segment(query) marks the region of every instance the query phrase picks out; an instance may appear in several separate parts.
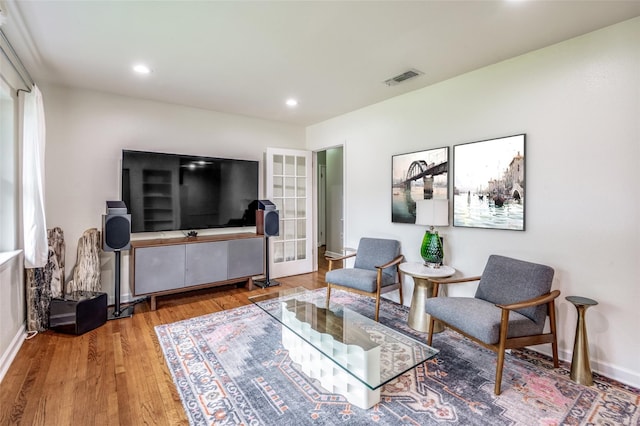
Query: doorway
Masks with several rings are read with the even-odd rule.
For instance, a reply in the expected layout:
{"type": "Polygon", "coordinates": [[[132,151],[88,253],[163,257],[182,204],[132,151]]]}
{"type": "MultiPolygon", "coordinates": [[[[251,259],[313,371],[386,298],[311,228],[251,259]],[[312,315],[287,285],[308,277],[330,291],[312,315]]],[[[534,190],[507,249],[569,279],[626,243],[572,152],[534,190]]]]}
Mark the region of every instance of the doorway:
{"type": "Polygon", "coordinates": [[[317,186],[317,230],[318,253],[324,251],[327,256],[341,256],[344,250],[344,162],[343,147],[339,146],[316,152],[317,174],[316,178],[317,186]]]}

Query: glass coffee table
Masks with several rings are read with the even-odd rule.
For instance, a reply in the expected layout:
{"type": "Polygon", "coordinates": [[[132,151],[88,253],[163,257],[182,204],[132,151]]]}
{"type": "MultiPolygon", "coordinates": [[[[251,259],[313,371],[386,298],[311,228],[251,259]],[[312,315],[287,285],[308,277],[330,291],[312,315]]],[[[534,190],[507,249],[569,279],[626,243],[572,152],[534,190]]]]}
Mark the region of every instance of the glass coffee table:
{"type": "Polygon", "coordinates": [[[248,298],[282,326],[282,342],[291,359],[301,366],[301,371],[311,378],[319,380],[323,388],[331,392],[342,394],[350,403],[366,410],[380,401],[381,386],[435,356],[438,350],[336,303],[326,304],[326,292],[308,290],[300,287],[248,298]]]}

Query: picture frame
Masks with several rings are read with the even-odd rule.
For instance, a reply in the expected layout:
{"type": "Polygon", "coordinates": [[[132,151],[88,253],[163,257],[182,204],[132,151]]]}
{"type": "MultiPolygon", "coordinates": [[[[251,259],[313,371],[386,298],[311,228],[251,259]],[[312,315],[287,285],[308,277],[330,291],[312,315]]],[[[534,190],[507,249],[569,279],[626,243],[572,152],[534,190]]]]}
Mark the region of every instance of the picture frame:
{"type": "Polygon", "coordinates": [[[416,220],[415,206],[417,201],[421,199],[448,199],[449,147],[437,148],[408,153],[392,155],[392,222],[399,223],[411,223],[415,224],[416,220]]]}
{"type": "Polygon", "coordinates": [[[515,135],[456,145],[453,148],[453,194],[453,226],[525,231],[525,172],[526,168],[525,157],[526,134],[515,135]]]}

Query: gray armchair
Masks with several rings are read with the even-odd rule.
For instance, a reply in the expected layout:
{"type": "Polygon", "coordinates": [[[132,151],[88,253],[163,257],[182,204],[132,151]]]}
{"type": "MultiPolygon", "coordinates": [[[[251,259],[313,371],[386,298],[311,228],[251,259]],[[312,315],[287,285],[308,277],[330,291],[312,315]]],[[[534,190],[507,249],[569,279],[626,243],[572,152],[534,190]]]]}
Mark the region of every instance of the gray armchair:
{"type": "Polygon", "coordinates": [[[558,357],[554,300],[559,296],[560,291],[551,289],[554,271],[551,267],[491,254],[488,260],[482,276],[457,279],[431,279],[434,284],[434,294],[437,294],[439,285],[480,280],[475,297],[439,297],[428,299],[425,304],[426,313],[431,314],[427,342],[431,346],[434,324],[436,320],[498,354],[494,391],[497,396],[500,392],[505,352],[508,349],[548,343],[552,344],[553,359],[554,367],[558,368],[558,357]],[[542,333],[547,315],[549,317],[550,333],[542,333]]]}
{"type": "Polygon", "coordinates": [[[399,289],[400,303],[403,304],[402,285],[402,278],[397,265],[402,262],[404,258],[400,253],[400,245],[399,241],[387,239],[367,238],[361,238],[356,253],[351,253],[345,256],[335,258],[327,257],[329,264],[329,270],[326,274],[325,280],[327,284],[327,303],[329,303],[332,288],[338,288],[356,293],[376,297],[375,320],[378,321],[380,301],[380,294],[399,289]],[[342,261],[355,255],[355,262],[353,268],[334,269],[334,262],[342,261]]]}

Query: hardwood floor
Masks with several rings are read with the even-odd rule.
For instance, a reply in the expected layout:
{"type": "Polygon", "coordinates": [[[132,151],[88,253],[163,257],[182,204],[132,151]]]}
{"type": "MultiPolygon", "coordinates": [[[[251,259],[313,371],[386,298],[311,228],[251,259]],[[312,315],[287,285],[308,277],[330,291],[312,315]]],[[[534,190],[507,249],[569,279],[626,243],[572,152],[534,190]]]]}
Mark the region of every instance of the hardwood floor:
{"type": "Polygon", "coordinates": [[[301,286],[311,289],[325,287],[324,278],[327,266],[325,261],[320,261],[318,272],[279,279],[280,287],[251,290],[229,286],[158,298],[158,309],[150,312],[148,302],[137,304],[133,317],[110,321],[97,329],[80,336],[73,336],[47,331],[24,343],[0,385],[0,425],[188,425],[180,399],[166,364],[154,330],[155,326],[250,304],[248,296],[301,286]]]}

